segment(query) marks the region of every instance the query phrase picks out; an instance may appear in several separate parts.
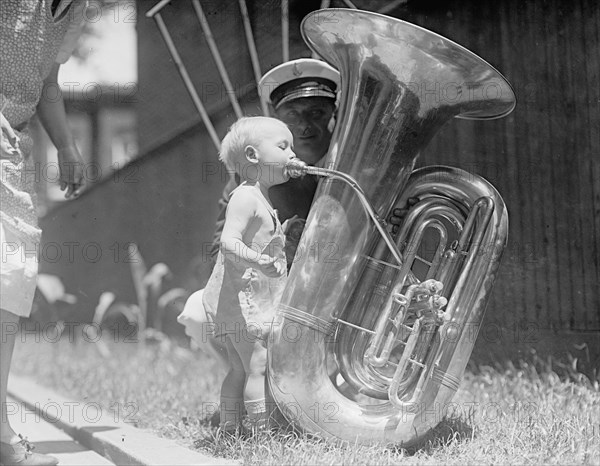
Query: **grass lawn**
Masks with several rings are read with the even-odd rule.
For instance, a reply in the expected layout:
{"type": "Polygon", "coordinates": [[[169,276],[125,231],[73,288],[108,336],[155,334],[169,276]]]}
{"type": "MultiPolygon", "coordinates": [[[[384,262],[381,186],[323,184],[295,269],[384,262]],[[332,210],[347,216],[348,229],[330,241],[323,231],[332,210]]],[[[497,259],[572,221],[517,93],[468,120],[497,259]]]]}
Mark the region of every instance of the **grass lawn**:
{"type": "Polygon", "coordinates": [[[207,454],[240,460],[245,464],[275,465],[302,464],[378,465],[409,464],[600,464],[600,390],[598,382],[574,375],[561,378],[552,370],[552,363],[510,365],[503,368],[480,367],[467,372],[454,401],[455,411],[444,418],[428,439],[417,448],[410,449],[341,445],[293,433],[280,433],[242,440],[221,438],[204,420],[216,406],[223,370],[202,353],[183,348],[166,340],[159,344],[115,343],[103,338],[111,353],[109,357],[102,356],[97,343],[88,343],[80,339],[72,343],[66,337],[54,343],[27,333],[18,340],[13,363],[14,373],[30,376],[72,400],[100,403],[103,408],[117,413],[120,418],[207,454]]]}

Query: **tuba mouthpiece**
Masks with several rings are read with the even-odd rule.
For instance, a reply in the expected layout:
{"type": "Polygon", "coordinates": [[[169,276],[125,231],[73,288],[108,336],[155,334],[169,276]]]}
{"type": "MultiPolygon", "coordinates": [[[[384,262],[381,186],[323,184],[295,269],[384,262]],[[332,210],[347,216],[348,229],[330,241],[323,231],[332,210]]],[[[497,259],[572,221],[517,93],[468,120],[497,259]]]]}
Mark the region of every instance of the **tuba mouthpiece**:
{"type": "Polygon", "coordinates": [[[304,162],[298,158],[294,158],[288,162],[285,167],[284,172],[288,174],[292,178],[298,178],[308,173],[308,165],[304,162]]]}

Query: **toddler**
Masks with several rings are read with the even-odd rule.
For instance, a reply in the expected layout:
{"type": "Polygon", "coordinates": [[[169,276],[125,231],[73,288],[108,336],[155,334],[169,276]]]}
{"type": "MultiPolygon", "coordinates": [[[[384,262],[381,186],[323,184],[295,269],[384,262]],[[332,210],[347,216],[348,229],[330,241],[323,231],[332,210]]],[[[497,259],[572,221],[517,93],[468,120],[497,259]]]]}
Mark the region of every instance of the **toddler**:
{"type": "Polygon", "coordinates": [[[286,277],[285,238],[282,227],[269,198],[268,191],[271,186],[284,183],[289,179],[285,166],[295,155],[292,148],[293,137],[286,125],[279,120],[265,117],[243,117],[232,126],[222,142],[220,158],[230,170],[235,170],[243,182],[232,192],[227,208],[225,221],[220,240],[220,249],[215,267],[204,290],[203,302],[206,313],[213,318],[216,334],[226,346],[230,369],[222,385],[220,397],[220,429],[230,434],[241,427],[242,416],[245,408],[249,423],[253,430],[267,429],[269,416],[265,401],[266,338],[285,284],[286,277]]]}

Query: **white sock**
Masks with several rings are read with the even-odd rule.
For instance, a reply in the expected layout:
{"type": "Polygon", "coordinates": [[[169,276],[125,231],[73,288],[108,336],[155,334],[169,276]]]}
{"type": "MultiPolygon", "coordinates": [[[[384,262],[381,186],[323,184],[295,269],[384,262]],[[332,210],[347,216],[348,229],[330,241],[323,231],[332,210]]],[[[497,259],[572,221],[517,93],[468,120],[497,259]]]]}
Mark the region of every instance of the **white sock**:
{"type": "Polygon", "coordinates": [[[265,398],[254,400],[248,400],[244,402],[246,409],[249,421],[252,426],[258,429],[266,429],[268,426],[268,414],[266,408],[266,402],[265,398]]]}

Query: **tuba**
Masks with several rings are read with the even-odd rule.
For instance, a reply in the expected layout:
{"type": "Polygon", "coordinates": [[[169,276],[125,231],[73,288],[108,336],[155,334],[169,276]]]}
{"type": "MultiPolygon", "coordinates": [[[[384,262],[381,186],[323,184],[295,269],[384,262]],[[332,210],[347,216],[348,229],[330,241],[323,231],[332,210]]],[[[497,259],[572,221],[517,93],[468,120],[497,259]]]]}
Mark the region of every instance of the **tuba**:
{"type": "Polygon", "coordinates": [[[423,28],[379,14],[357,10],[331,9],[312,12],[301,23],[302,36],[311,49],[340,71],[342,86],[338,120],[324,168],[309,167],[300,162],[287,167],[291,176],[310,174],[322,177],[278,309],[269,341],[268,382],[273,398],[288,421],[306,432],[359,444],[381,443],[408,446],[416,443],[443,418],[459,385],[474,345],[507,238],[508,218],[502,198],[490,183],[480,177],[452,167],[427,167],[413,172],[415,161],[436,131],[451,118],[490,119],[507,116],[515,107],[515,95],[506,79],[489,64],[462,46],[423,28]],[[392,238],[384,222],[394,207],[416,197],[419,202],[411,208],[397,236],[392,238]],[[351,394],[331,381],[332,366],[340,373],[351,394]]]}

